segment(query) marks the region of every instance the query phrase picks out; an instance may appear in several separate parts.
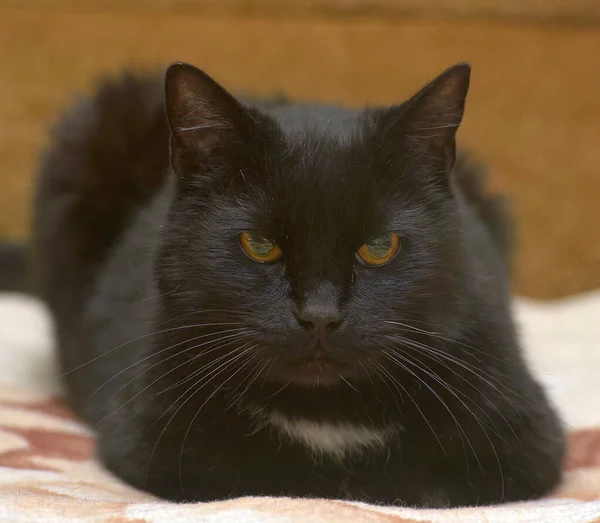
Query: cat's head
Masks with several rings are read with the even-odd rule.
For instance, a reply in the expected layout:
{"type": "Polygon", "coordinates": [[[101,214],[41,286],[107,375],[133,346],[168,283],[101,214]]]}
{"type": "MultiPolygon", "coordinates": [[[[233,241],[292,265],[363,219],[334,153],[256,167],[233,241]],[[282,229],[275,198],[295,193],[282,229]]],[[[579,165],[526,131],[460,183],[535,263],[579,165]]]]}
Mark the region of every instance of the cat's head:
{"type": "Polygon", "coordinates": [[[170,321],[205,326],[212,333],[200,350],[213,350],[216,358],[228,353],[239,356],[238,364],[253,358],[248,368],[264,365],[265,379],[305,386],[334,387],[343,380],[362,380],[399,335],[410,338],[416,328],[436,325],[440,330],[456,321],[461,283],[461,236],[450,174],[455,160],[455,134],[462,118],[471,69],[462,63],[450,68],[405,103],[393,107],[350,111],[318,106],[281,106],[263,110],[242,104],[204,73],[186,64],[175,64],[168,70],[166,82],[166,110],[172,133],[171,160],[176,179],[176,194],[167,223],[163,227],[163,246],[157,272],[160,289],[165,295],[162,312],[170,321]]]}

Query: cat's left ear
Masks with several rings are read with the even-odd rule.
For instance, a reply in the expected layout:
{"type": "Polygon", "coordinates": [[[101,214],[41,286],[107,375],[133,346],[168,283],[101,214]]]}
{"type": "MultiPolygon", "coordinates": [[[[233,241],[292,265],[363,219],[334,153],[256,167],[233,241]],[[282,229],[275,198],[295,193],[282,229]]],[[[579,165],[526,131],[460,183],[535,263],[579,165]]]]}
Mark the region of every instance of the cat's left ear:
{"type": "Polygon", "coordinates": [[[200,173],[217,160],[232,157],[231,151],[253,131],[253,120],[249,113],[233,96],[204,72],[188,64],[182,63],[175,63],[168,68],[165,81],[165,103],[167,117],[171,131],[171,163],[173,168],[181,177],[191,172],[200,173]]]}
{"type": "Polygon", "coordinates": [[[467,93],[469,87],[471,67],[465,63],[460,63],[449,68],[423,88],[406,103],[407,108],[400,117],[401,131],[405,138],[421,149],[429,150],[435,153],[445,155],[448,172],[453,167],[455,159],[455,135],[462,121],[467,93]]]}

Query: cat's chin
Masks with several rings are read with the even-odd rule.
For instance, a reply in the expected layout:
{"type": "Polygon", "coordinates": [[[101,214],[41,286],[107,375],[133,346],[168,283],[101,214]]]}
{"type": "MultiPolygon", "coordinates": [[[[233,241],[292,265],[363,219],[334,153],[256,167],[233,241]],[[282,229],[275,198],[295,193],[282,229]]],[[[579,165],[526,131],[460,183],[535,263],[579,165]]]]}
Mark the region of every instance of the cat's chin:
{"type": "Polygon", "coordinates": [[[273,366],[270,373],[270,378],[275,381],[288,382],[298,386],[307,387],[319,387],[328,388],[336,386],[343,381],[343,374],[348,369],[346,365],[338,361],[326,358],[306,358],[298,360],[286,362],[280,362],[273,366]]]}

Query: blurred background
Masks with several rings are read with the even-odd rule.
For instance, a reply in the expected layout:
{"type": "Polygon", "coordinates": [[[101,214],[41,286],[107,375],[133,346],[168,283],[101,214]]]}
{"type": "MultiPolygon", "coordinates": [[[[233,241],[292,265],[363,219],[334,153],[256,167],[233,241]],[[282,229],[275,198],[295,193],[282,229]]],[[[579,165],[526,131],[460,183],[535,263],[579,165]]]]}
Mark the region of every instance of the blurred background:
{"type": "Polygon", "coordinates": [[[232,91],[263,95],[282,94],[298,99],[340,103],[349,106],[398,103],[454,62],[469,61],[473,67],[471,91],[458,143],[470,149],[489,166],[492,188],[511,194],[519,224],[519,245],[515,289],[521,295],[549,299],[600,287],[600,0],[76,0],[0,0],[0,238],[23,239],[28,238],[30,202],[39,156],[47,142],[49,128],[65,107],[91,88],[99,75],[113,74],[125,67],[158,69],[173,61],[187,61],[202,68],[232,91]]]}

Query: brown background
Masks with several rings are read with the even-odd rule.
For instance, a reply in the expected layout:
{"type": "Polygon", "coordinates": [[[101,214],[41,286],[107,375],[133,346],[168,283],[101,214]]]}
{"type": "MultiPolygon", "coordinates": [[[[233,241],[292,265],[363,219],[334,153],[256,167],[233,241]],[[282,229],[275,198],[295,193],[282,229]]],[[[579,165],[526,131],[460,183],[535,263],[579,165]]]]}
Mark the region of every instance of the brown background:
{"type": "Polygon", "coordinates": [[[464,126],[458,138],[489,164],[494,186],[512,194],[520,225],[520,246],[516,284],[518,293],[539,297],[556,297],[600,286],[600,146],[600,2],[587,0],[517,1],[438,0],[432,2],[377,0],[262,1],[226,0],[216,1],[168,0],[75,2],[5,1],[0,6],[0,237],[22,238],[27,236],[30,198],[38,155],[45,143],[48,127],[75,95],[89,89],[97,75],[117,71],[124,66],[155,67],[176,60],[191,61],[232,89],[261,94],[284,93],[292,97],[353,104],[398,102],[450,64],[465,60],[473,64],[473,81],[464,126]]]}

